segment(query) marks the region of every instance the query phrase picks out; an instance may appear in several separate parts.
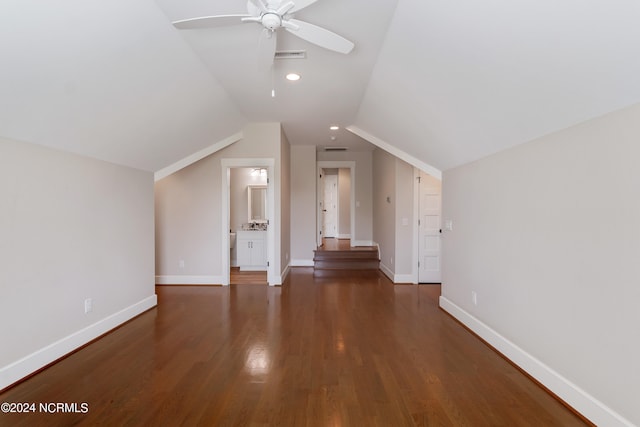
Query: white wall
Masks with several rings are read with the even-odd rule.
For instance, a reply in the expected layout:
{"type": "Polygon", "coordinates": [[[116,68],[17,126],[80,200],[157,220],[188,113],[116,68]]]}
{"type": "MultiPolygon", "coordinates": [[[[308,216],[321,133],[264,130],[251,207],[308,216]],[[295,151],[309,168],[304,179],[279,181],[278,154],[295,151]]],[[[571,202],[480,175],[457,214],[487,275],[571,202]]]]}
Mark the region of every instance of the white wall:
{"type": "Polygon", "coordinates": [[[153,251],[153,174],[29,144],[0,139],[0,294],[0,324],[5,325],[0,331],[0,389],[27,375],[156,304],[153,275],[154,266],[153,251]],[[87,297],[93,300],[93,310],[85,315],[84,302],[87,297]]]}
{"type": "MultiPolygon", "coordinates": [[[[216,283],[214,276],[221,276],[220,225],[221,218],[220,205],[221,194],[220,185],[220,164],[218,159],[212,155],[201,160],[155,183],[156,262],[156,276],[198,276],[210,283],[216,283]]],[[[184,281],[190,280],[184,277],[184,281]]]]}
{"type": "Polygon", "coordinates": [[[412,276],[417,267],[414,269],[414,252],[413,240],[414,242],[413,224],[417,221],[414,217],[414,168],[404,161],[394,157],[395,165],[396,181],[395,204],[396,211],[395,216],[396,219],[395,224],[396,233],[395,237],[396,253],[395,262],[395,282],[410,283],[415,280],[417,282],[416,278],[412,276]]]}
{"type": "Polygon", "coordinates": [[[291,152],[289,142],[281,127],[280,134],[281,139],[280,148],[280,198],[281,206],[279,218],[280,218],[280,258],[275,260],[280,262],[278,270],[282,282],[288,273],[291,248],[291,167],[291,152]]]}
{"type": "Polygon", "coordinates": [[[313,252],[316,248],[316,241],[315,237],[316,229],[316,146],[308,146],[292,145],[291,151],[291,266],[313,266],[313,252]]]}
{"type": "Polygon", "coordinates": [[[339,208],[338,217],[338,237],[343,238],[351,238],[351,193],[351,178],[350,169],[346,168],[338,168],[338,204],[339,208]]]}
{"type": "Polygon", "coordinates": [[[379,245],[381,270],[394,282],[412,282],[413,247],[414,199],[414,187],[413,166],[380,149],[376,149],[373,153],[373,231],[374,241],[379,245]],[[406,218],[406,225],[402,222],[406,218]]]}
{"type": "MultiPolygon", "coordinates": [[[[281,200],[281,161],[282,142],[279,123],[257,123],[246,126],[241,140],[171,175],[156,182],[156,273],[158,282],[166,283],[178,280],[182,283],[222,283],[222,270],[221,201],[221,159],[264,158],[275,158],[273,190],[275,194],[275,217],[270,225],[276,230],[280,230],[281,200]],[[180,260],[184,260],[184,267],[180,268],[180,260]]],[[[281,232],[275,232],[275,252],[276,272],[282,271],[280,258],[281,250],[281,232]]]]}
{"type": "Polygon", "coordinates": [[[640,366],[640,342],[638,330],[640,323],[640,179],[638,173],[640,154],[640,105],[579,125],[444,173],[443,184],[443,218],[453,220],[453,230],[443,234],[443,281],[441,305],[473,329],[598,425],[627,425],[621,417],[640,426],[640,366]],[[472,303],[472,291],[477,292],[477,306],[472,303]]]}
{"type": "Polygon", "coordinates": [[[321,151],[317,153],[317,161],[355,161],[355,177],[351,177],[355,180],[355,199],[357,204],[355,210],[355,230],[351,230],[352,240],[362,245],[371,245],[373,241],[372,230],[372,152],[368,151],[356,152],[347,151],[345,152],[327,152],[321,151]]]}
{"type": "Polygon", "coordinates": [[[393,276],[395,272],[394,260],[396,259],[396,250],[395,239],[396,229],[395,225],[396,219],[396,196],[395,192],[396,188],[395,163],[394,157],[380,149],[375,149],[373,155],[373,237],[379,248],[380,262],[380,266],[383,272],[393,280],[393,276]]]}

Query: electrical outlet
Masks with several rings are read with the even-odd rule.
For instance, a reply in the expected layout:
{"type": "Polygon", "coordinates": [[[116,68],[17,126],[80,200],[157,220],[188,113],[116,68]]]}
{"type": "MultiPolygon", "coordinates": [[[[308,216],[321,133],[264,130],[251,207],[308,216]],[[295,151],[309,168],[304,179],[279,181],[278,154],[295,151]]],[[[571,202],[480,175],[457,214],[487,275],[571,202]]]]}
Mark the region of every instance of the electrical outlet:
{"type": "Polygon", "coordinates": [[[183,260],[179,260],[179,268],[181,268],[181,269],[185,267],[185,261],[183,260]]]}
{"type": "Polygon", "coordinates": [[[84,306],[85,314],[86,314],[92,311],[92,298],[86,298],[84,302],[84,306]]]}
{"type": "Polygon", "coordinates": [[[477,293],[474,291],[471,292],[472,300],[473,303],[476,307],[478,303],[477,300],[477,293]]]}

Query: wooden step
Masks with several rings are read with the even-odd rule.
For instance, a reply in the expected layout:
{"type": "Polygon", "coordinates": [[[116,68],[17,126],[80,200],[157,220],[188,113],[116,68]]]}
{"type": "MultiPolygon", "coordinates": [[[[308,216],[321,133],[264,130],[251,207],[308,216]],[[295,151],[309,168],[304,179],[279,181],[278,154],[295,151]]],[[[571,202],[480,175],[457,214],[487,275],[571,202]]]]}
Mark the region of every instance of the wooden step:
{"type": "Polygon", "coordinates": [[[351,269],[355,270],[372,269],[379,269],[379,260],[346,259],[340,260],[321,260],[320,261],[314,260],[314,269],[351,269]]]}
{"type": "Polygon", "coordinates": [[[379,270],[379,262],[377,249],[368,247],[363,249],[353,248],[346,250],[318,250],[314,251],[314,269],[318,271],[335,270],[379,270]]]}
{"type": "Polygon", "coordinates": [[[314,252],[314,260],[356,259],[362,259],[366,260],[373,259],[378,259],[377,251],[368,249],[370,250],[344,250],[332,251],[318,250],[314,252]]]}
{"type": "MultiPolygon", "coordinates": [[[[343,280],[348,277],[354,280],[369,280],[381,277],[386,277],[379,269],[377,270],[370,269],[366,270],[361,269],[357,270],[329,269],[313,269],[313,277],[319,279],[323,278],[328,279],[334,279],[338,278],[343,280]]],[[[321,284],[325,282],[317,282],[321,284]]]]}

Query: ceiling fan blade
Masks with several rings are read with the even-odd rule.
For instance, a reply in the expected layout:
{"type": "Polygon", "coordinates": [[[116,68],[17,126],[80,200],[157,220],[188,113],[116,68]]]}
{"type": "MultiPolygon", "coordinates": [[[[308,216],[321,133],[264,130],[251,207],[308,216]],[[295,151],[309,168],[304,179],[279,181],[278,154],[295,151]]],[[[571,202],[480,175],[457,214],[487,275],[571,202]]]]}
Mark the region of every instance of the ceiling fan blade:
{"type": "Polygon", "coordinates": [[[195,29],[210,28],[233,25],[242,23],[242,18],[252,17],[251,15],[245,14],[239,14],[235,15],[229,15],[207,16],[187,19],[171,22],[177,29],[195,29]]]}
{"type": "Polygon", "coordinates": [[[284,25],[286,30],[295,35],[307,41],[327,49],[341,53],[348,54],[354,47],[354,43],[337,34],[325,29],[312,24],[294,19],[290,19],[285,22],[294,25],[284,25]]]}
{"type": "Polygon", "coordinates": [[[264,29],[260,40],[258,48],[257,59],[256,59],[258,68],[262,70],[266,70],[270,69],[273,64],[275,56],[277,40],[277,32],[264,29]]]}
{"type": "Polygon", "coordinates": [[[316,2],[318,0],[297,0],[295,1],[295,5],[289,12],[289,13],[293,13],[306,7],[316,2]]]}
{"type": "Polygon", "coordinates": [[[286,3],[283,1],[276,11],[276,15],[282,16],[286,14],[291,12],[295,7],[295,6],[294,2],[290,1],[286,2],[286,3]]]}

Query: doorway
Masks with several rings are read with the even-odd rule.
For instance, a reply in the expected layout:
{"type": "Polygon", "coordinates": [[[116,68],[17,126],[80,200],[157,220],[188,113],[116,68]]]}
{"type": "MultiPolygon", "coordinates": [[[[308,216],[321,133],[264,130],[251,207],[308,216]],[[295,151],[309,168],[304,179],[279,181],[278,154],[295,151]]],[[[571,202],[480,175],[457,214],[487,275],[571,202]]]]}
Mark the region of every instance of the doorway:
{"type": "Polygon", "coordinates": [[[266,238],[267,218],[267,169],[262,167],[232,167],[229,171],[229,205],[230,259],[229,283],[234,285],[247,284],[267,284],[266,238]],[[258,261],[251,262],[252,258],[258,261]]]}
{"type": "Polygon", "coordinates": [[[356,205],[355,194],[356,178],[354,161],[317,161],[317,188],[316,192],[317,208],[317,235],[316,243],[318,248],[323,245],[323,238],[349,239],[350,246],[356,246],[355,235],[356,228],[355,209],[356,205]]]}
{"type": "MultiPolygon", "coordinates": [[[[274,258],[276,242],[274,229],[278,227],[278,222],[274,215],[275,197],[273,189],[274,159],[268,158],[242,158],[238,159],[221,159],[221,172],[222,176],[221,187],[221,251],[222,285],[226,286],[231,283],[231,261],[233,237],[232,233],[243,227],[237,224],[244,224],[245,219],[234,219],[232,226],[231,193],[236,190],[231,188],[232,170],[246,167],[250,172],[257,170],[266,174],[266,217],[264,221],[264,228],[250,233],[264,232],[264,245],[251,241],[248,246],[261,250],[266,257],[266,279],[263,283],[275,286],[275,267],[274,258]]],[[[240,210],[246,218],[247,223],[256,222],[255,218],[249,221],[249,194],[248,189],[249,183],[245,187],[240,189],[246,202],[240,210]]],[[[235,240],[235,245],[240,244],[236,233],[235,240]]]]}
{"type": "Polygon", "coordinates": [[[418,190],[418,213],[418,283],[422,284],[433,283],[441,283],[441,181],[438,179],[420,170],[417,178],[418,190]]]}
{"type": "Polygon", "coordinates": [[[322,229],[324,238],[336,238],[338,233],[338,202],[338,178],[337,169],[324,169],[323,182],[323,195],[322,199],[323,215],[323,227],[322,229]]]}

